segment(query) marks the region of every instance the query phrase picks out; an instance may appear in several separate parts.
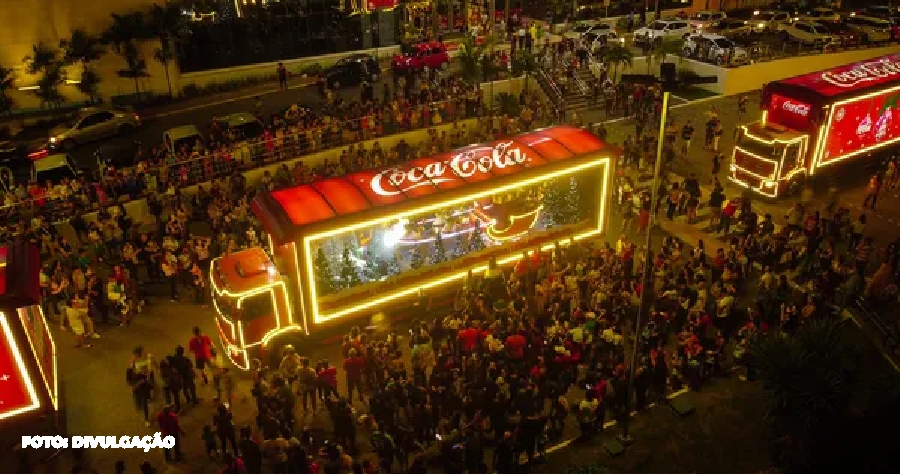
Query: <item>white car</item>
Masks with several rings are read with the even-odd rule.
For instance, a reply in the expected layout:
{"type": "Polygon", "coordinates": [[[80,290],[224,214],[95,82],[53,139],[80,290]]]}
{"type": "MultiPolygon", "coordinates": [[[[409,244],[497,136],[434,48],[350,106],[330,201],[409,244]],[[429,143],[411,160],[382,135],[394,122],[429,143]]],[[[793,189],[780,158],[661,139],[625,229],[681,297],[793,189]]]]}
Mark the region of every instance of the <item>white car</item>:
{"type": "Polygon", "coordinates": [[[616,32],[610,29],[611,30],[597,32],[591,31],[582,36],[581,40],[587,47],[590,52],[596,52],[605,49],[609,43],[614,42],[624,43],[624,38],[618,36],[616,32]]]}
{"type": "Polygon", "coordinates": [[[798,21],[790,25],[786,25],[781,31],[781,36],[784,41],[793,40],[805,44],[817,46],[822,46],[834,42],[835,38],[825,27],[810,22],[802,21],[798,21]]]}
{"type": "Polygon", "coordinates": [[[718,22],[726,18],[726,13],[719,11],[700,11],[691,16],[689,23],[690,28],[694,31],[702,31],[712,26],[718,22]]]}
{"type": "Polygon", "coordinates": [[[749,62],[749,56],[747,51],[729,39],[721,35],[715,34],[699,33],[688,37],[684,44],[684,56],[718,64],[745,64],[749,62]]]}
{"type": "Polygon", "coordinates": [[[792,23],[793,19],[789,13],[781,11],[764,11],[752,17],[748,22],[754,32],[759,33],[776,31],[780,31],[786,26],[792,23]]]}
{"type": "Polygon", "coordinates": [[[832,8],[815,8],[800,16],[800,19],[804,21],[815,22],[840,22],[841,18],[839,14],[834,11],[832,8]]]}
{"type": "Polygon", "coordinates": [[[596,25],[581,24],[564,33],[563,37],[570,39],[577,40],[581,38],[582,36],[596,27],[596,25]]]}
{"type": "Polygon", "coordinates": [[[666,37],[684,38],[691,33],[689,25],[686,20],[657,20],[645,27],[639,29],[634,32],[634,41],[637,43],[652,43],[661,40],[666,37]]]}
{"type": "Polygon", "coordinates": [[[891,40],[892,23],[888,20],[879,18],[858,15],[846,18],[845,23],[850,29],[858,33],[861,44],[878,43],[887,42],[891,40]]]}

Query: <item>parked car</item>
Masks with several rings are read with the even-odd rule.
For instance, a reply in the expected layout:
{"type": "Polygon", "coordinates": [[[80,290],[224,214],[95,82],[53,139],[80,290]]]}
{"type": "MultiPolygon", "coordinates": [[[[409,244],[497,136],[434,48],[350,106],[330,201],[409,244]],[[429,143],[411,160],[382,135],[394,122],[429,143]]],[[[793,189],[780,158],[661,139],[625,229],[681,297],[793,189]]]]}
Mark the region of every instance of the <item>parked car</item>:
{"type": "Polygon", "coordinates": [[[184,125],[167,130],[163,135],[163,142],[167,150],[172,154],[176,154],[183,148],[189,150],[194,150],[198,143],[202,146],[205,142],[204,138],[197,127],[193,125],[184,125]]]}
{"type": "Polygon", "coordinates": [[[133,142],[132,144],[124,145],[105,145],[98,148],[94,153],[96,160],[96,167],[93,178],[98,181],[114,170],[119,170],[132,168],[137,164],[136,159],[141,146],[141,142],[133,142]]]}
{"type": "Polygon", "coordinates": [[[690,17],[688,21],[691,30],[696,31],[701,31],[712,27],[713,25],[727,17],[726,13],[721,11],[699,11],[690,17]]]}
{"type": "Polygon", "coordinates": [[[870,5],[863,9],[860,14],[872,17],[888,19],[896,19],[900,18],[900,7],[884,5],[870,5]]]}
{"type": "Polygon", "coordinates": [[[637,29],[634,33],[634,42],[645,44],[660,41],[665,37],[669,37],[684,38],[692,32],[686,20],[657,20],[645,27],[637,29]]]}
{"type": "Polygon", "coordinates": [[[746,36],[753,33],[753,29],[747,20],[736,19],[728,18],[720,21],[706,31],[713,33],[722,35],[730,38],[737,37],[746,36]]]}
{"type": "Polygon", "coordinates": [[[338,89],[344,86],[355,86],[360,84],[364,81],[377,81],[380,76],[380,67],[376,58],[371,55],[359,53],[346,56],[340,59],[334,64],[323,71],[322,76],[326,86],[332,89],[338,89]]]}
{"type": "Polygon", "coordinates": [[[610,29],[609,31],[596,33],[592,31],[584,35],[582,41],[587,45],[589,52],[596,52],[605,49],[610,42],[624,42],[624,38],[618,36],[616,32],[610,29]]]}
{"type": "Polygon", "coordinates": [[[815,8],[800,16],[800,20],[821,23],[828,22],[832,22],[836,23],[841,21],[841,16],[831,8],[825,8],[821,7],[819,8],[815,8]]]}
{"type": "Polygon", "coordinates": [[[737,45],[732,41],[724,36],[718,34],[702,33],[698,33],[687,38],[684,44],[684,56],[694,58],[700,60],[720,64],[745,64],[749,62],[749,57],[748,53],[744,48],[737,45]]]}
{"type": "Polygon", "coordinates": [[[426,66],[430,69],[445,69],[449,66],[450,58],[445,44],[438,42],[427,42],[413,45],[405,50],[403,55],[394,56],[392,66],[395,73],[405,73],[410,70],[415,71],[423,70],[426,66]]]}
{"type": "Polygon", "coordinates": [[[754,32],[759,33],[780,31],[786,26],[792,23],[793,19],[788,12],[780,11],[764,11],[752,17],[748,22],[754,32]]]}
{"type": "Polygon", "coordinates": [[[49,156],[49,152],[46,146],[33,145],[28,143],[7,141],[0,141],[0,169],[2,172],[1,176],[6,180],[19,180],[26,181],[29,179],[32,162],[49,156]]]}
{"type": "Polygon", "coordinates": [[[138,114],[123,108],[97,108],[91,107],[79,110],[73,118],[54,128],[50,132],[48,141],[51,149],[58,150],[70,150],[82,144],[118,135],[126,135],[132,132],[141,125],[141,119],[138,114]]]}
{"type": "Polygon", "coordinates": [[[781,31],[781,39],[787,41],[792,40],[805,44],[817,46],[822,46],[834,42],[834,38],[825,27],[812,22],[802,21],[798,21],[792,24],[786,25],[781,31]]]}
{"type": "Polygon", "coordinates": [[[223,134],[228,133],[233,133],[236,140],[247,140],[262,136],[266,128],[255,115],[247,112],[242,112],[214,118],[213,121],[219,128],[223,134]]]}
{"type": "Polygon", "coordinates": [[[860,46],[861,42],[859,34],[853,29],[843,23],[823,22],[825,23],[816,22],[816,25],[826,29],[835,39],[835,45],[842,48],[855,47],[860,46]]]}
{"type": "Polygon", "coordinates": [[[846,25],[858,33],[863,44],[876,43],[886,43],[892,39],[892,30],[893,26],[891,22],[885,19],[858,15],[848,17],[845,21],[846,25]]]}
{"type": "Polygon", "coordinates": [[[78,168],[70,155],[58,153],[33,162],[32,164],[30,181],[34,183],[45,183],[49,181],[54,184],[58,184],[65,179],[76,179],[84,173],[78,168]]]}
{"type": "Polygon", "coordinates": [[[582,36],[597,27],[596,22],[591,24],[580,24],[576,26],[570,30],[564,33],[564,37],[569,39],[576,40],[581,40],[582,36]]]}

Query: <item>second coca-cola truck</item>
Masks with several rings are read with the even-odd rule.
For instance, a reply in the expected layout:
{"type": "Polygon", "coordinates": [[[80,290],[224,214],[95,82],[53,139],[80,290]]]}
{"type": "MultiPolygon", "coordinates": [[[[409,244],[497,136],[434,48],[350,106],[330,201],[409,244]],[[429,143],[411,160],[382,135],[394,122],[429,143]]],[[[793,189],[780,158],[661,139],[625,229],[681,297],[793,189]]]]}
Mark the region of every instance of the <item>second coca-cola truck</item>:
{"type": "Polygon", "coordinates": [[[740,139],[735,147],[729,176],[730,180],[767,197],[775,197],[798,192],[809,179],[835,168],[837,164],[869,159],[900,141],[900,113],[897,109],[900,98],[900,54],[893,54],[770,83],[763,88],[761,105],[763,112],[761,120],[741,127],[740,139]]]}

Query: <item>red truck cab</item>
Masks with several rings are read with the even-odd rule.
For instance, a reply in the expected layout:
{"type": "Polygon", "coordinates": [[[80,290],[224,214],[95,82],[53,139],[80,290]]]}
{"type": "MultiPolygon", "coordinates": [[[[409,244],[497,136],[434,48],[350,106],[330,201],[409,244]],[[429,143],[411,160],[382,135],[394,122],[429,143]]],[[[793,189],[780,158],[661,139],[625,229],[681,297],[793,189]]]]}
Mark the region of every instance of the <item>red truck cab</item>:
{"type": "Polygon", "coordinates": [[[404,73],[410,70],[416,71],[420,71],[427,67],[430,69],[444,69],[449,66],[450,59],[446,45],[440,42],[425,42],[412,45],[408,47],[404,47],[404,54],[395,56],[392,63],[392,66],[395,73],[404,73]]]}

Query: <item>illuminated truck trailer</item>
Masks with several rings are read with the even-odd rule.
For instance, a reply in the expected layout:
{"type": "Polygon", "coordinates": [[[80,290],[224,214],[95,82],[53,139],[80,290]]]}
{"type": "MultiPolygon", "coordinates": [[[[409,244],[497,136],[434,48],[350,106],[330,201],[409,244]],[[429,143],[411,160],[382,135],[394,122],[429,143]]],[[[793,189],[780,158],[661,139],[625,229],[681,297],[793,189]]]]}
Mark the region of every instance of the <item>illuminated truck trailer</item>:
{"type": "Polygon", "coordinates": [[[248,348],[268,346],[280,333],[309,334],[322,325],[348,317],[369,316],[421,291],[462,280],[471,272],[484,272],[490,264],[504,265],[572,241],[600,235],[605,231],[610,184],[619,151],[585,130],[572,127],[553,127],[490,143],[470,146],[437,156],[412,160],[398,166],[364,171],[263,194],[255,197],[250,207],[268,234],[268,250],[252,249],[218,259],[212,264],[211,275],[220,338],[238,367],[248,367],[248,348]]]}
{"type": "Polygon", "coordinates": [[[900,98],[900,54],[893,54],[818,72],[799,76],[767,84],[763,89],[761,105],[763,109],[762,121],[743,126],[740,140],[735,147],[729,178],[734,182],[768,197],[797,193],[807,180],[834,168],[838,163],[848,163],[867,158],[900,140],[900,113],[897,109],[900,98]]]}

